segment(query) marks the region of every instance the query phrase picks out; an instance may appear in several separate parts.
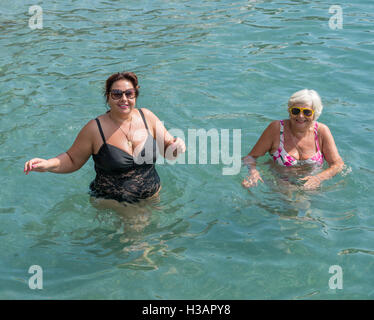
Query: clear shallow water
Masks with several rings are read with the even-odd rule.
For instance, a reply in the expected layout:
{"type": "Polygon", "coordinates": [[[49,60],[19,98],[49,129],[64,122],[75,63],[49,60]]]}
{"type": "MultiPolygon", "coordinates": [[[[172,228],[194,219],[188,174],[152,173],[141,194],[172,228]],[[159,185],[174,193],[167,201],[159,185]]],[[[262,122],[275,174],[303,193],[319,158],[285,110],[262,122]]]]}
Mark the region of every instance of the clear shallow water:
{"type": "Polygon", "coordinates": [[[0,88],[0,167],[2,187],[0,202],[0,297],[4,299],[355,299],[374,299],[374,220],[372,216],[373,182],[373,139],[372,90],[374,5],[369,1],[349,2],[339,1],[343,9],[343,30],[332,30],[328,27],[330,2],[322,1],[155,1],[137,2],[91,1],[49,2],[43,5],[43,30],[31,30],[28,26],[28,7],[34,4],[14,1],[1,8],[0,39],[0,73],[3,84],[0,88]],[[242,129],[242,155],[246,154],[270,121],[286,117],[285,105],[290,94],[301,88],[313,88],[321,94],[325,108],[320,121],[328,125],[347,167],[342,174],[323,184],[322,190],[314,192],[298,191],[288,194],[275,186],[276,177],[264,157],[260,165],[266,183],[248,193],[240,184],[245,174],[244,168],[239,175],[222,176],[222,165],[158,165],[163,187],[159,208],[152,208],[150,216],[135,225],[109,210],[98,210],[91,205],[87,188],[94,175],[92,159],[79,171],[69,175],[37,174],[23,175],[23,163],[31,157],[50,157],[66,151],[85,122],[106,111],[101,92],[105,80],[112,72],[134,70],[140,78],[141,92],[137,106],[150,108],[169,128],[242,129]],[[43,267],[43,290],[29,290],[27,270],[32,264],[43,267]],[[329,268],[332,264],[343,267],[343,290],[329,290],[329,268]]]}

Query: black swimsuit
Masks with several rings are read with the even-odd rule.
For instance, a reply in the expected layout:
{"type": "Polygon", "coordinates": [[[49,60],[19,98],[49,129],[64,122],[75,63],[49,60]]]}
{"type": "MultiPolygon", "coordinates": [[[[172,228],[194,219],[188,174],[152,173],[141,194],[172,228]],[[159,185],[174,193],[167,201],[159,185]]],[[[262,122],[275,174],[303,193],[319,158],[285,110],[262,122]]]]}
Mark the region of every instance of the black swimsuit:
{"type": "Polygon", "coordinates": [[[157,145],[155,140],[150,133],[142,110],[138,109],[141,115],[148,133],[148,136],[141,152],[135,157],[113,145],[107,144],[103,132],[99,119],[95,119],[97,123],[103,142],[97,154],[92,155],[95,165],[96,177],[90,184],[91,195],[98,198],[113,199],[122,202],[135,203],[142,199],[148,198],[155,194],[160,188],[160,179],[155,168],[155,164],[157,157],[157,145]]]}

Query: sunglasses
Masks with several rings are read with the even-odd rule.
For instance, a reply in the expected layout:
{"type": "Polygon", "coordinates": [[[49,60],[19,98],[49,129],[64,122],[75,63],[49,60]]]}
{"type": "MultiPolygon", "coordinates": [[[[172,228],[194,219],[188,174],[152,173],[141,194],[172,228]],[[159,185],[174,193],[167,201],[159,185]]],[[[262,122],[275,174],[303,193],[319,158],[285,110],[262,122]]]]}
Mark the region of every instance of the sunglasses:
{"type": "Polygon", "coordinates": [[[314,114],[314,110],[309,108],[297,107],[291,107],[288,109],[291,114],[296,116],[297,115],[302,111],[305,117],[312,117],[314,114]]]}
{"type": "Polygon", "coordinates": [[[136,97],[136,93],[135,89],[131,89],[123,91],[118,89],[114,89],[110,92],[112,100],[118,100],[122,98],[122,97],[124,93],[127,99],[132,99],[136,97]]]}

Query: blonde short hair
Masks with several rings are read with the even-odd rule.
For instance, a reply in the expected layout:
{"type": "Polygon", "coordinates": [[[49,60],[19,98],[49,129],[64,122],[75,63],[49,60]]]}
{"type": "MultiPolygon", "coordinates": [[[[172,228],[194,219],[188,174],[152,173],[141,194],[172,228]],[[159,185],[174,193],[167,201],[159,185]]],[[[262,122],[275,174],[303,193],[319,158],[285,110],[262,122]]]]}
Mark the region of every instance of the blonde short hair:
{"type": "Polygon", "coordinates": [[[323,107],[320,96],[319,95],[315,90],[304,89],[294,93],[290,98],[288,102],[288,107],[290,107],[299,104],[303,104],[310,107],[314,110],[314,120],[318,119],[322,112],[323,107]]]}

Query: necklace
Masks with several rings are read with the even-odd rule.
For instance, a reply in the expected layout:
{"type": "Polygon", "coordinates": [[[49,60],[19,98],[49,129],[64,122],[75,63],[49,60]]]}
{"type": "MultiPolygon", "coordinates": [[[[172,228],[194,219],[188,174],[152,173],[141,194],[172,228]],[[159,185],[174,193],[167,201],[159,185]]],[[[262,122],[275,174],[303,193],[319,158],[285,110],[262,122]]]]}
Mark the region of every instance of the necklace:
{"type": "MultiPolygon", "coordinates": [[[[130,149],[132,150],[132,142],[129,138],[128,136],[122,128],[122,127],[117,125],[116,123],[112,118],[110,114],[109,115],[109,116],[112,121],[122,132],[125,136],[127,141],[127,143],[130,149]]],[[[128,132],[132,131],[131,130],[132,122],[132,117],[131,115],[129,122],[130,120],[130,124],[128,132]]]]}

